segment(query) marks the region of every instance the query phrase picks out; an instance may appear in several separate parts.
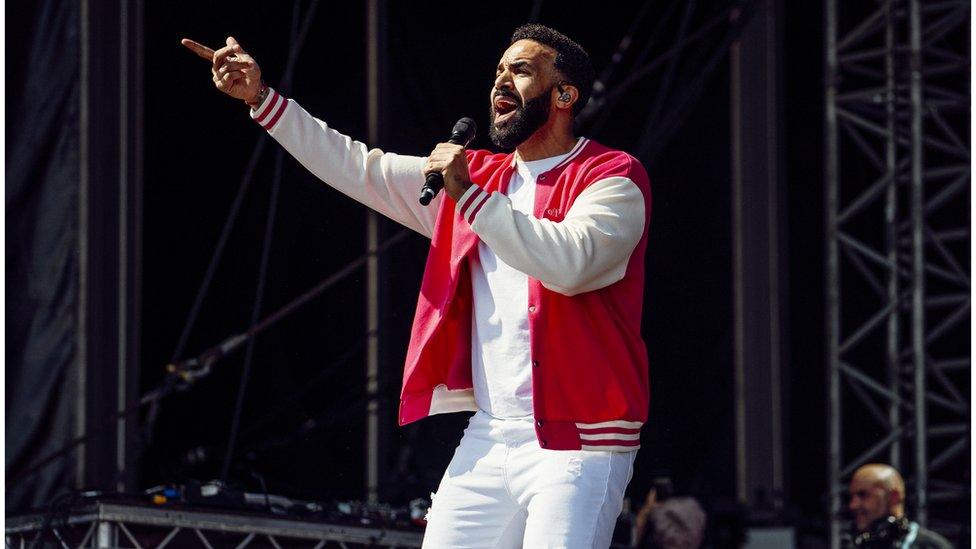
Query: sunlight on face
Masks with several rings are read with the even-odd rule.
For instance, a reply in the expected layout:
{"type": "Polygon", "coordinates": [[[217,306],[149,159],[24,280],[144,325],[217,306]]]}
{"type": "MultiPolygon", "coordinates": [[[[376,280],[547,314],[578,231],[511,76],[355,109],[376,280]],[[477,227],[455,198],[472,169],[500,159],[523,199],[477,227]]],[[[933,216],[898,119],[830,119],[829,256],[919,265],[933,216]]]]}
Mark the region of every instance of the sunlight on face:
{"type": "Polygon", "coordinates": [[[555,52],[551,48],[530,40],[519,40],[510,46],[503,55],[497,67],[495,81],[490,94],[490,137],[495,145],[504,148],[513,148],[524,141],[547,122],[551,105],[550,95],[554,85],[554,68],[555,52]]]}

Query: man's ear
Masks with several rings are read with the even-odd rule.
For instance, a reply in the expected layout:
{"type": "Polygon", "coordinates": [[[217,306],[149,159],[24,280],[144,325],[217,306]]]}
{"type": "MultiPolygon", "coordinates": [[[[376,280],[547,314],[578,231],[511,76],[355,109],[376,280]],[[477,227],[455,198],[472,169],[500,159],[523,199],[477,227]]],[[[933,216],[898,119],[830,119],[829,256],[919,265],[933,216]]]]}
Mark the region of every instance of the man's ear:
{"type": "Polygon", "coordinates": [[[570,84],[564,83],[560,83],[555,90],[556,98],[556,108],[561,109],[571,109],[572,107],[579,98],[579,92],[578,88],[570,84]]]}
{"type": "Polygon", "coordinates": [[[896,490],[886,490],[886,496],[889,508],[896,506],[903,503],[903,495],[896,490]]]}

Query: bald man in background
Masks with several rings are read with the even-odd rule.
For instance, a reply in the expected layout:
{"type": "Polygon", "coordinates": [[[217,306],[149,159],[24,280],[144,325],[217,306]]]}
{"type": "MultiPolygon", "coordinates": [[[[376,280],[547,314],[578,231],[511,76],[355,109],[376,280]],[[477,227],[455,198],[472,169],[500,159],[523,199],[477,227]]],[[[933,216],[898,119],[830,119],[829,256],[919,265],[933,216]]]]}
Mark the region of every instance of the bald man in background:
{"type": "Polygon", "coordinates": [[[864,465],[855,471],[849,487],[850,495],[849,509],[853,518],[852,546],[859,548],[892,548],[949,549],[953,547],[946,539],[937,533],[926,529],[906,517],[904,512],[905,490],[904,480],[898,471],[889,465],[876,463],[864,465]]]}

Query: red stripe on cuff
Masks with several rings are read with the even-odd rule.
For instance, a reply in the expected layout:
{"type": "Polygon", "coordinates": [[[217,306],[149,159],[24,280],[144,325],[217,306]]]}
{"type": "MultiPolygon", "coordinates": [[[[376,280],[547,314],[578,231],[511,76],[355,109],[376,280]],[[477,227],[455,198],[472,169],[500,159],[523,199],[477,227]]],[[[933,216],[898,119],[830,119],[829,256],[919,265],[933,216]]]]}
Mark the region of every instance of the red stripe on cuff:
{"type": "Polygon", "coordinates": [[[582,440],[581,444],[585,446],[640,446],[640,440],[629,440],[609,439],[604,440],[582,440]]]}
{"type": "Polygon", "coordinates": [[[282,103],[276,114],[272,118],[265,127],[269,131],[272,129],[288,107],[288,101],[282,97],[282,103]]]}
{"type": "Polygon", "coordinates": [[[461,206],[460,210],[462,217],[466,217],[465,213],[467,209],[472,203],[479,195],[482,191],[479,189],[474,190],[476,191],[471,192],[469,196],[461,206]]]}
{"type": "Polygon", "coordinates": [[[483,196],[480,198],[478,203],[474,206],[470,212],[467,217],[469,225],[472,224],[477,214],[483,206],[487,201],[490,196],[486,193],[482,192],[483,196]]]}
{"type": "Polygon", "coordinates": [[[267,102],[268,107],[261,115],[255,118],[256,122],[263,125],[263,122],[268,116],[275,108],[279,99],[280,95],[276,90],[273,90],[271,98],[267,102]]]}

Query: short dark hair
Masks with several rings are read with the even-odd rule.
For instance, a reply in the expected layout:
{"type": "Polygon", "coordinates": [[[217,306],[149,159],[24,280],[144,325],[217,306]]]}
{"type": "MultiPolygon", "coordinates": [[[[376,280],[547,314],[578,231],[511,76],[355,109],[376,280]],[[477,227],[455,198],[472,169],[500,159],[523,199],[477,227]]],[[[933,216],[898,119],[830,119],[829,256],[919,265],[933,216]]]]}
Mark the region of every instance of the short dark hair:
{"type": "Polygon", "coordinates": [[[587,103],[592,92],[595,74],[589,55],[580,45],[563,34],[549,27],[538,24],[526,24],[517,28],[512,35],[510,44],[525,39],[531,40],[552,48],[556,53],[554,64],[557,71],[564,75],[568,82],[579,89],[579,97],[573,108],[573,113],[578,114],[587,103]]]}

